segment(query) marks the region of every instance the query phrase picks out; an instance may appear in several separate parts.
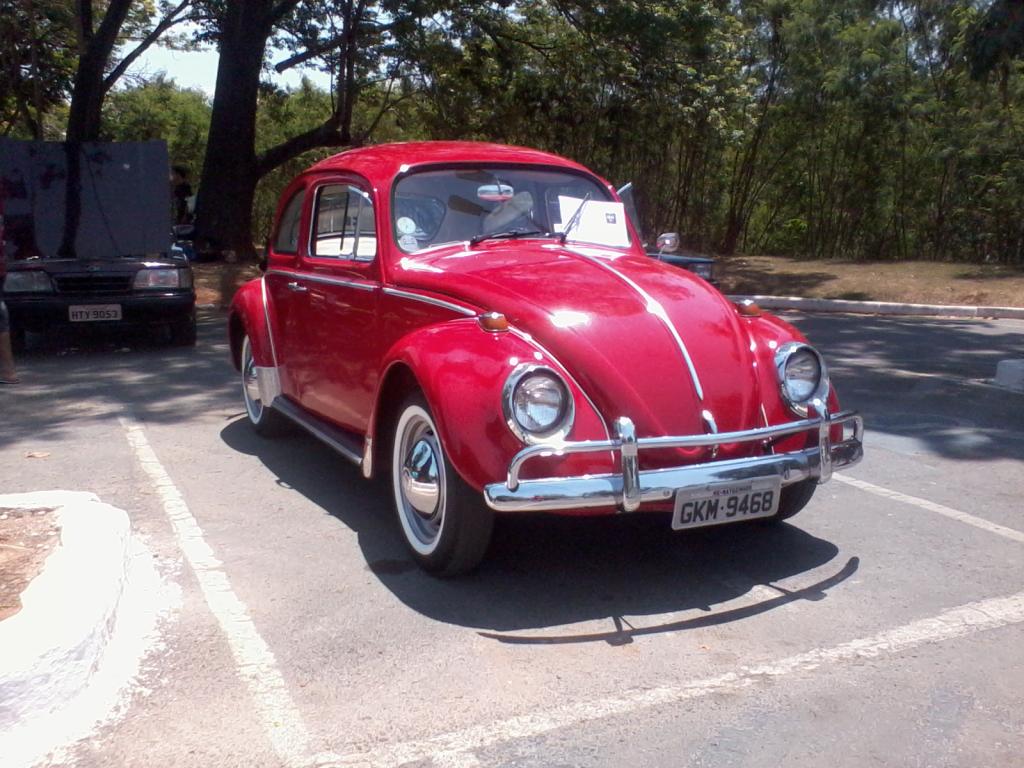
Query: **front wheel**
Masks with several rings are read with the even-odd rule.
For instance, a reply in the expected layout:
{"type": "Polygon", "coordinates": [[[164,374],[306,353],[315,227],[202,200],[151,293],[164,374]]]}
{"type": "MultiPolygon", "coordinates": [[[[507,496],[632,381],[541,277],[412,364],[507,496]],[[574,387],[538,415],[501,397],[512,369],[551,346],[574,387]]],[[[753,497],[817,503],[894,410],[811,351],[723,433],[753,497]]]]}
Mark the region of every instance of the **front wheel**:
{"type": "Polygon", "coordinates": [[[806,480],[783,487],[781,491],[779,507],[777,513],[767,520],[771,522],[780,522],[792,517],[802,510],[810,501],[818,484],[816,478],[811,478],[806,480]]]}
{"type": "Polygon", "coordinates": [[[407,397],[401,408],[393,431],[392,450],[392,483],[396,509],[404,539],[414,559],[427,571],[448,576],[465,573],[476,567],[484,557],[490,541],[493,524],[493,513],[455,471],[445,454],[430,410],[420,392],[407,397]]]}
{"type": "Polygon", "coordinates": [[[241,379],[243,400],[249,422],[257,433],[265,437],[270,437],[282,433],[286,426],[284,417],[262,401],[255,364],[249,337],[245,336],[242,343],[241,358],[241,379]]]}

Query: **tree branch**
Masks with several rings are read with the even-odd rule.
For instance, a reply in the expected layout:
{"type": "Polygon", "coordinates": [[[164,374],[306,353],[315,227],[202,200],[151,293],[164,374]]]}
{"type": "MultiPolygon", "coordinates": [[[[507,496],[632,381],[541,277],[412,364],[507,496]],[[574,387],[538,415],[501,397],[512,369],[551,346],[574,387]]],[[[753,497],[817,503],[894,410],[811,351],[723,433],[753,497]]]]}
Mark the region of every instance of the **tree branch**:
{"type": "Polygon", "coordinates": [[[280,62],[274,66],[275,71],[281,73],[290,68],[323,54],[337,47],[346,40],[347,33],[342,33],[301,53],[290,57],[280,62]]]}
{"type": "Polygon", "coordinates": [[[335,114],[322,124],[266,150],[257,157],[257,173],[261,177],[288,161],[309,150],[321,147],[342,146],[353,143],[348,128],[339,124],[339,116],[335,114]]]}
{"type": "Polygon", "coordinates": [[[112,71],[108,74],[103,83],[103,90],[105,94],[137,59],[145,51],[165,32],[170,28],[186,20],[186,16],[176,17],[191,4],[191,0],[183,0],[173,10],[168,13],[112,71]]]}

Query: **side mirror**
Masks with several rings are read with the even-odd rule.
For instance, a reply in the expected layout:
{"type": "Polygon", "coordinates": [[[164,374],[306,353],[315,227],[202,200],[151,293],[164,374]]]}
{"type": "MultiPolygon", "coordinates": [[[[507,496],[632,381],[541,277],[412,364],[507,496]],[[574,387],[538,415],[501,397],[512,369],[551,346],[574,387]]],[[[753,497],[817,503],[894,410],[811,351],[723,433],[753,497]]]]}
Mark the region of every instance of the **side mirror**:
{"type": "Polygon", "coordinates": [[[659,253],[672,253],[678,250],[679,246],[679,237],[678,233],[671,232],[660,234],[657,238],[656,245],[659,253]]]}

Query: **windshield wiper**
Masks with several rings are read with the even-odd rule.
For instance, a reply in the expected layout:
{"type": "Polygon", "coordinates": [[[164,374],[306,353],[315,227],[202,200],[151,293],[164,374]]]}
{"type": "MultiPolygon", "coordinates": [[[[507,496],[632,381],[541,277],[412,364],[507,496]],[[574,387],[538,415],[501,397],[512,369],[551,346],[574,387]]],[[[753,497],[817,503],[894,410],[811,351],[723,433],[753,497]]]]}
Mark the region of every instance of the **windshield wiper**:
{"type": "Polygon", "coordinates": [[[591,193],[588,192],[585,196],[576,210],[565,226],[560,234],[560,241],[562,245],[565,245],[569,234],[578,222],[585,206],[591,197],[591,193]]]}
{"type": "Polygon", "coordinates": [[[536,229],[527,229],[517,228],[478,235],[469,239],[469,245],[475,245],[489,239],[513,239],[531,236],[553,237],[557,234],[536,229]]]}

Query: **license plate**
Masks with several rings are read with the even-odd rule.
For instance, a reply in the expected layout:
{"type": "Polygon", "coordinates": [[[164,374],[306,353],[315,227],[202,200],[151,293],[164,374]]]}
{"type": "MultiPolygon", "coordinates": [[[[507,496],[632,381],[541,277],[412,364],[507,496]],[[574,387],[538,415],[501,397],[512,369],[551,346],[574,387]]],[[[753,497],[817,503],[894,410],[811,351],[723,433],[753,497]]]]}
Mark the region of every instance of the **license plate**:
{"type": "Polygon", "coordinates": [[[702,527],[773,516],[778,510],[781,483],[778,476],[717,483],[676,493],[672,526],[674,530],[702,527]]]}
{"type": "Polygon", "coordinates": [[[122,319],[122,312],[121,305],[117,304],[108,304],[106,305],[71,305],[69,308],[69,318],[71,322],[106,321],[114,321],[122,319]]]}

